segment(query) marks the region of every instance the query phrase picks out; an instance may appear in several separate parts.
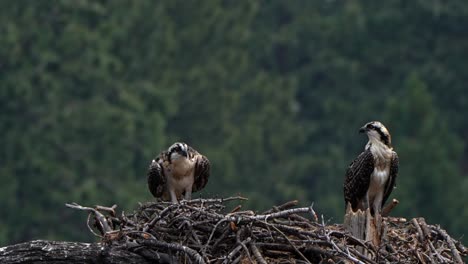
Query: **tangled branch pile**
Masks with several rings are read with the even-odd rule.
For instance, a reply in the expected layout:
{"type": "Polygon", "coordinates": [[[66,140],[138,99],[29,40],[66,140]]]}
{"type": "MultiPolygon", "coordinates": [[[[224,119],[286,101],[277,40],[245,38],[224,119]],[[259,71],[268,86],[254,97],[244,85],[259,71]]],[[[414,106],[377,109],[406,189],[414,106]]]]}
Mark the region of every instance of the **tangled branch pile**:
{"type": "Polygon", "coordinates": [[[123,213],[118,217],[115,212],[115,206],[110,208],[99,206],[95,208],[83,207],[76,204],[67,204],[72,208],[90,211],[88,226],[93,233],[102,237],[103,242],[109,246],[123,248],[160,263],[336,263],[344,260],[351,263],[463,263],[461,258],[468,255],[467,249],[459,242],[448,236],[445,231],[436,226],[427,225],[423,219],[414,219],[410,221],[400,218],[385,218],[387,233],[381,246],[377,248],[348,234],[341,225],[326,225],[319,220],[312,207],[296,207],[297,201],[288,202],[261,214],[256,214],[251,211],[240,211],[240,205],[226,213],[226,202],[245,200],[242,196],[223,199],[197,199],[176,204],[164,202],[152,202],[140,205],[139,209],[131,215],[123,213]]]}

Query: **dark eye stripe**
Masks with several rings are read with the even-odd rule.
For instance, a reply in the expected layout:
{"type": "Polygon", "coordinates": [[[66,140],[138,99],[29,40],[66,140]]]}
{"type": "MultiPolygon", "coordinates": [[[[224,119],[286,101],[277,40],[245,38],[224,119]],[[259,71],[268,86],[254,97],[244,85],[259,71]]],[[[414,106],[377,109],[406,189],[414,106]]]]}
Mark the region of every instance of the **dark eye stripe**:
{"type": "Polygon", "coordinates": [[[389,146],[389,144],[390,144],[388,135],[387,135],[380,129],[375,130],[379,133],[381,139],[385,145],[389,146]]]}

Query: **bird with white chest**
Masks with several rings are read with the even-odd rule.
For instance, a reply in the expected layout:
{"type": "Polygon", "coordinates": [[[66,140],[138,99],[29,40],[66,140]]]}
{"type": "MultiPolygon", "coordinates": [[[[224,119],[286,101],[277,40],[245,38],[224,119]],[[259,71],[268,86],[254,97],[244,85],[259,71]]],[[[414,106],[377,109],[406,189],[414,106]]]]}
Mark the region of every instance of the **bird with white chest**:
{"type": "Polygon", "coordinates": [[[152,160],[147,172],[148,187],[153,196],[165,200],[170,200],[174,203],[183,198],[186,200],[191,200],[191,194],[204,188],[210,175],[210,163],[208,159],[186,144],[180,142],[176,142],[165,151],[161,152],[156,158],[152,160]]]}
{"type": "Polygon", "coordinates": [[[353,211],[370,209],[372,215],[381,214],[382,208],[395,186],[395,183],[398,172],[399,163],[398,156],[391,146],[391,137],[386,127],[381,123],[377,121],[372,121],[360,128],[359,132],[367,134],[369,140],[365,147],[364,151],[350,164],[346,172],[344,184],[344,196],[346,205],[350,204],[353,211]]]}

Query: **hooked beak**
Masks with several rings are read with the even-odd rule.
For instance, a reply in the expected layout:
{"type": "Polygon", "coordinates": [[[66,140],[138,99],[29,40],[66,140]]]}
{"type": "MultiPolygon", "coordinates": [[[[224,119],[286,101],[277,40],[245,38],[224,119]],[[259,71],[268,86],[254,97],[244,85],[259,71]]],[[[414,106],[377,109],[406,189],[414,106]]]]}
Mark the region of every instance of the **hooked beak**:
{"type": "Polygon", "coordinates": [[[187,158],[188,158],[188,152],[185,150],[184,150],[181,152],[182,156],[183,156],[187,158]]]}
{"type": "Polygon", "coordinates": [[[359,133],[365,133],[367,130],[368,129],[364,126],[359,129],[359,133]]]}

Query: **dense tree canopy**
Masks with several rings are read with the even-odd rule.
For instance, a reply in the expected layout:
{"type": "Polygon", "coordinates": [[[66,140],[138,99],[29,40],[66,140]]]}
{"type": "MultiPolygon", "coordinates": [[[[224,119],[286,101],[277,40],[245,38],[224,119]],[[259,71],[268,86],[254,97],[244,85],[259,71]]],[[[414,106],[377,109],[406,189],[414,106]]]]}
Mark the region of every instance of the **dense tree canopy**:
{"type": "Polygon", "coordinates": [[[0,1],[0,145],[0,243],[5,244],[37,238],[89,240],[79,228],[83,225],[82,216],[64,208],[63,203],[74,201],[84,204],[118,204],[124,210],[133,210],[137,202],[152,199],[146,187],[145,173],[150,159],[174,141],[186,141],[210,158],[213,165],[212,176],[202,196],[222,196],[240,193],[251,200],[245,205],[259,210],[288,199],[298,199],[305,204],[315,203],[315,209],[333,222],[341,222],[344,210],[342,183],[346,167],[362,149],[366,139],[357,133],[360,126],[369,120],[380,120],[389,128],[395,149],[400,155],[401,170],[393,196],[402,202],[393,213],[404,217],[423,216],[430,223],[438,223],[460,236],[467,235],[468,201],[468,124],[464,115],[468,110],[466,63],[468,59],[468,2],[459,0],[447,2],[435,1],[211,1],[31,1],[0,1]]]}

